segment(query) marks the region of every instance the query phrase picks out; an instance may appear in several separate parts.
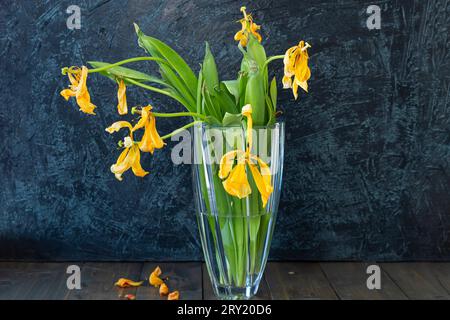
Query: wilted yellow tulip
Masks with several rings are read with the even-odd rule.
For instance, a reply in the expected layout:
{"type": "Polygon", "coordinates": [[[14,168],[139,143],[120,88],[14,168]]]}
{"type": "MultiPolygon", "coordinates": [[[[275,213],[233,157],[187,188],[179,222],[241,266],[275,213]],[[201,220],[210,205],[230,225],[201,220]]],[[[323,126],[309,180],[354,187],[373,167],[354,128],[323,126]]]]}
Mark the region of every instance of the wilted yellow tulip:
{"type": "Polygon", "coordinates": [[[136,176],[142,177],[146,176],[149,172],[145,171],[142,167],[140,163],[140,150],[138,145],[133,139],[133,134],[132,127],[130,123],[126,121],[119,121],[106,128],[107,132],[111,133],[119,131],[122,128],[128,128],[130,132],[129,136],[125,137],[123,144],[124,149],[117,160],[116,163],[111,166],[111,171],[119,181],[122,181],[122,174],[131,168],[133,172],[136,176]]]}
{"type": "Polygon", "coordinates": [[[88,67],[82,66],[81,70],[77,67],[72,67],[67,69],[67,73],[70,83],[69,88],[61,91],[60,93],[67,101],[71,97],[75,97],[78,105],[81,111],[85,113],[95,115],[94,110],[97,107],[91,103],[90,96],[88,91],[86,82],[88,73],[88,67]]]}
{"type": "Polygon", "coordinates": [[[262,38],[258,31],[260,28],[260,26],[253,22],[253,19],[251,15],[246,13],[246,7],[241,7],[240,11],[244,14],[244,18],[240,19],[239,21],[241,24],[241,30],[236,33],[234,37],[235,40],[240,42],[241,46],[244,47],[247,45],[249,36],[251,34],[256,37],[256,38],[260,43],[262,40],[262,38]]]}
{"type": "Polygon", "coordinates": [[[122,79],[118,82],[118,86],[119,85],[117,94],[118,100],[118,104],[117,106],[118,112],[120,115],[124,115],[128,113],[127,101],[126,94],[126,86],[123,79],[122,79]]]}
{"type": "Polygon", "coordinates": [[[247,142],[246,151],[240,150],[234,150],[227,153],[221,158],[219,169],[219,178],[224,179],[223,185],[226,192],[241,199],[247,197],[252,191],[248,179],[246,169],[247,164],[257,187],[260,193],[264,208],[273,190],[271,183],[271,176],[270,169],[264,161],[255,155],[251,155],[252,139],[252,131],[253,123],[251,115],[252,113],[252,109],[250,105],[247,105],[242,108],[242,115],[247,118],[247,129],[246,138],[247,142]],[[234,165],[235,159],[238,162],[234,165]]]}
{"type": "Polygon", "coordinates": [[[298,87],[301,87],[304,91],[308,92],[308,87],[307,80],[310,78],[311,74],[308,64],[308,60],[309,58],[307,50],[311,46],[303,41],[300,41],[298,45],[290,48],[286,52],[284,58],[284,76],[282,80],[283,86],[286,89],[291,87],[296,100],[298,96],[298,87]]]}
{"type": "Polygon", "coordinates": [[[158,133],[156,129],[156,118],[152,115],[151,111],[152,107],[149,105],[144,107],[140,111],[141,115],[140,119],[137,124],[133,127],[133,131],[137,130],[144,127],[144,133],[140,142],[139,143],[139,147],[142,152],[149,152],[153,154],[155,149],[161,149],[165,144],[158,133]]]}

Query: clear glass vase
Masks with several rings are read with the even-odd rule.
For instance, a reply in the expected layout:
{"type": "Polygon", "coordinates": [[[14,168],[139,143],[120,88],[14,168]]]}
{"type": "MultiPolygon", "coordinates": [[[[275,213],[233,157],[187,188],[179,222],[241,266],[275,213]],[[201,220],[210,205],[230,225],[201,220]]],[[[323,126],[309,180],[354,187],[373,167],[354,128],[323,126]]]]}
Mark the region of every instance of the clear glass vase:
{"type": "Polygon", "coordinates": [[[215,295],[221,299],[248,299],[256,294],[264,271],[268,256],[278,208],[282,179],[284,148],[284,123],[277,123],[272,126],[256,127],[252,130],[252,143],[251,154],[258,157],[266,163],[270,169],[270,177],[273,190],[270,195],[265,206],[248,164],[244,164],[251,192],[248,196],[241,198],[228,194],[224,188],[223,181],[219,176],[220,161],[225,153],[234,150],[245,150],[247,143],[246,126],[239,126],[219,127],[202,124],[193,128],[193,152],[194,156],[193,173],[194,192],[200,236],[205,260],[215,295]]]}

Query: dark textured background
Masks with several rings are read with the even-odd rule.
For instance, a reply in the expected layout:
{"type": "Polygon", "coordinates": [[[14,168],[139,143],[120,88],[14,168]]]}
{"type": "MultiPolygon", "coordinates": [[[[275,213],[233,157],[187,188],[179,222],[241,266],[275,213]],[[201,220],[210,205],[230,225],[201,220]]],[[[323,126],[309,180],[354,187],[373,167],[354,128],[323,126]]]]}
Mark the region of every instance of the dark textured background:
{"type": "MultiPolygon", "coordinates": [[[[285,177],[279,216],[270,259],[377,260],[450,259],[450,207],[449,10],[449,1],[372,1],[330,0],[312,1],[265,0],[246,5],[261,25],[268,54],[279,54],[302,38],[312,43],[310,94],[301,96],[295,103],[290,92],[283,91],[279,103],[285,111],[287,126],[285,177]],[[366,7],[377,3],[382,9],[382,29],[369,31],[366,27],[366,7]]],[[[145,33],[163,39],[181,53],[197,71],[203,55],[204,41],[208,40],[218,61],[223,79],[234,77],[241,57],[232,36],[238,28],[240,1],[63,0],[25,1],[0,1],[0,202],[0,259],[198,260],[202,258],[192,199],[190,166],[173,166],[169,147],[142,162],[152,173],[143,180],[127,174],[123,183],[118,183],[108,169],[119,155],[115,147],[118,137],[109,136],[103,129],[118,119],[115,110],[115,84],[98,76],[90,76],[89,84],[93,101],[99,106],[96,118],[81,114],[73,103],[66,103],[58,93],[68,82],[60,73],[60,66],[79,65],[88,60],[114,61],[144,54],[136,42],[132,22],[137,21],[145,33]],[[82,8],[82,30],[66,29],[66,7],[76,3],[82,8]]],[[[160,110],[175,111],[181,108],[171,101],[139,90],[129,90],[129,104],[150,102],[160,110]]],[[[159,132],[166,133],[184,120],[159,121],[159,132]]],[[[274,63],[277,75],[281,75],[282,63],[274,63]]],[[[146,70],[155,70],[151,64],[139,64],[146,70]]]]}

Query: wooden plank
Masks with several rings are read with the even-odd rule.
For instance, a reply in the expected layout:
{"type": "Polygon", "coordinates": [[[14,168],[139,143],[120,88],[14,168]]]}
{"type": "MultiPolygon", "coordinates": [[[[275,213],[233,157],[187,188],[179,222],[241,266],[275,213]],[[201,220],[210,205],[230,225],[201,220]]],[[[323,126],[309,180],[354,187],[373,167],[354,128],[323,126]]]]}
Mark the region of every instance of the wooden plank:
{"type": "MultiPolygon", "coordinates": [[[[202,266],[203,282],[203,299],[206,300],[217,300],[217,298],[214,294],[213,292],[212,285],[208,272],[205,262],[202,266]]],[[[253,299],[254,300],[271,300],[272,298],[270,292],[269,287],[265,278],[265,276],[263,276],[257,294],[253,299]]]]}
{"type": "Polygon", "coordinates": [[[280,262],[279,262],[273,262],[268,264],[265,275],[271,295],[275,299],[291,300],[300,299],[319,299],[334,300],[338,298],[323,272],[319,263],[280,262]]]}
{"type": "Polygon", "coordinates": [[[137,281],[140,280],[143,264],[144,263],[120,263],[99,262],[97,263],[84,263],[81,267],[81,290],[71,290],[68,299],[81,300],[110,300],[123,299],[126,294],[136,294],[136,288],[118,288],[113,285],[120,278],[126,278],[137,281]]]}
{"type": "Polygon", "coordinates": [[[159,296],[159,290],[148,283],[148,279],[152,271],[158,266],[161,268],[162,272],[161,278],[164,279],[169,278],[165,281],[169,288],[170,292],[177,290],[180,292],[180,300],[198,300],[202,299],[202,277],[201,262],[177,262],[173,263],[145,263],[142,270],[141,279],[146,279],[145,284],[137,289],[137,299],[142,300],[164,300],[168,298],[159,296]]]}
{"type": "Polygon", "coordinates": [[[410,299],[434,299],[432,300],[443,299],[447,300],[450,299],[450,264],[446,263],[385,263],[381,266],[410,299]]]}
{"type": "Polygon", "coordinates": [[[446,290],[446,291],[450,293],[450,263],[432,263],[433,268],[435,268],[437,276],[438,279],[440,283],[446,290]]]}
{"type": "Polygon", "coordinates": [[[381,272],[381,289],[368,290],[367,285],[367,279],[369,276],[366,272],[369,263],[356,263],[344,262],[342,263],[320,263],[321,267],[330,283],[340,299],[378,300],[389,299],[407,299],[407,296],[403,292],[382,269],[381,272]]]}
{"type": "Polygon", "coordinates": [[[0,264],[0,300],[7,300],[11,299],[30,300],[40,299],[51,300],[66,299],[70,291],[67,289],[66,282],[68,276],[66,273],[67,266],[71,264],[51,263],[35,263],[13,262],[4,262],[0,264]]]}

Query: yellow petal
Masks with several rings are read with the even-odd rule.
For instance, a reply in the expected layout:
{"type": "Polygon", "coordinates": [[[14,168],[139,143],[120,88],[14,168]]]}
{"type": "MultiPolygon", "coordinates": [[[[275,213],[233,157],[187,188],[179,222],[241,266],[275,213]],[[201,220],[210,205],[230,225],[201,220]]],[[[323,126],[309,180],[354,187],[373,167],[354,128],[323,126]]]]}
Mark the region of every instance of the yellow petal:
{"type": "Polygon", "coordinates": [[[168,296],[168,300],[179,300],[179,291],[175,291],[171,293],[168,296]]]}
{"type": "Polygon", "coordinates": [[[138,282],[130,280],[131,279],[121,278],[115,283],[115,286],[122,287],[120,288],[133,287],[137,287],[141,285],[142,285],[143,281],[138,282]]]}
{"type": "Polygon", "coordinates": [[[157,266],[152,273],[153,273],[157,276],[159,277],[162,273],[162,271],[159,266],[157,266]]]}
{"type": "Polygon", "coordinates": [[[249,164],[250,169],[252,173],[253,178],[258,189],[260,193],[263,204],[263,208],[265,208],[269,197],[273,190],[271,183],[271,176],[270,169],[266,163],[259,158],[253,155],[252,159],[258,161],[260,171],[255,164],[249,164]]]}
{"type": "Polygon", "coordinates": [[[295,100],[298,98],[298,83],[297,81],[293,81],[292,89],[295,100]]]}
{"type": "Polygon", "coordinates": [[[126,86],[123,79],[121,79],[119,83],[119,86],[117,94],[118,100],[118,106],[117,104],[118,113],[121,115],[127,114],[128,112],[127,105],[126,90],[126,86]]]}
{"type": "Polygon", "coordinates": [[[133,131],[135,131],[144,127],[148,121],[150,115],[151,109],[152,111],[152,106],[148,105],[148,106],[142,108],[141,111],[141,116],[137,124],[133,127],[133,131]]]}
{"type": "Polygon", "coordinates": [[[60,95],[64,97],[66,101],[69,100],[70,97],[74,97],[76,94],[73,90],[69,89],[65,89],[60,92],[60,95]]]}
{"type": "Polygon", "coordinates": [[[296,81],[299,86],[306,92],[308,92],[308,85],[306,81],[300,82],[302,81],[296,81]]]}
{"type": "Polygon", "coordinates": [[[292,86],[292,82],[291,77],[285,75],[285,77],[284,75],[282,79],[283,87],[284,89],[291,88],[292,86]]]}
{"type": "Polygon", "coordinates": [[[162,283],[160,287],[159,292],[160,296],[165,296],[169,294],[169,290],[168,286],[164,283],[162,283]]]}
{"type": "Polygon", "coordinates": [[[116,163],[111,166],[111,172],[114,173],[116,178],[120,181],[122,181],[122,174],[126,171],[131,168],[131,167],[135,162],[137,156],[135,148],[125,148],[123,152],[121,154],[116,162],[116,163]]]}
{"type": "Polygon", "coordinates": [[[249,185],[245,168],[245,163],[238,163],[232,170],[227,179],[223,183],[224,188],[229,195],[235,196],[241,199],[246,197],[251,193],[251,189],[249,185]]]}
{"type": "Polygon", "coordinates": [[[242,30],[241,30],[237,32],[236,33],[234,36],[234,40],[238,41],[242,39],[244,36],[245,38],[245,36],[242,30]]]}
{"type": "Polygon", "coordinates": [[[153,272],[153,274],[152,272],[149,278],[149,281],[150,285],[157,287],[161,286],[163,284],[163,280],[157,275],[153,272]]]}
{"type": "Polygon", "coordinates": [[[311,73],[310,74],[310,70],[307,64],[307,58],[303,57],[300,57],[295,67],[295,77],[301,82],[307,81],[310,77],[311,73]]]}
{"type": "Polygon", "coordinates": [[[131,148],[137,149],[134,151],[136,152],[136,156],[134,162],[131,167],[133,172],[135,176],[142,177],[143,177],[150,173],[146,171],[142,168],[140,161],[141,157],[140,156],[139,146],[135,145],[131,148]]]}
{"type": "Polygon", "coordinates": [[[77,88],[76,89],[76,99],[77,103],[80,108],[81,111],[88,114],[95,114],[93,110],[97,107],[95,105],[91,103],[90,96],[87,87],[86,82],[87,80],[88,70],[84,65],[81,70],[81,73],[77,88]]]}
{"type": "Polygon", "coordinates": [[[252,106],[250,104],[246,104],[248,105],[243,106],[241,112],[243,116],[247,117],[251,117],[252,111],[252,106]]]}
{"type": "Polygon", "coordinates": [[[248,105],[243,106],[241,111],[242,115],[246,117],[247,119],[247,125],[246,138],[247,146],[246,150],[248,154],[250,153],[252,146],[252,125],[253,127],[252,119],[251,114],[252,116],[252,107],[250,104],[246,104],[248,105]]]}
{"type": "Polygon", "coordinates": [[[125,121],[118,121],[114,123],[109,127],[104,130],[110,133],[118,132],[121,128],[127,127],[131,132],[133,128],[132,126],[129,122],[125,121]]]}
{"type": "Polygon", "coordinates": [[[219,167],[220,167],[219,171],[219,175],[218,173],[220,179],[225,179],[229,174],[232,168],[236,156],[239,151],[238,150],[234,150],[229,152],[222,156],[219,167]]]}
{"type": "Polygon", "coordinates": [[[250,25],[250,29],[252,34],[255,36],[259,43],[260,41],[261,43],[262,39],[261,35],[257,32],[260,28],[260,26],[255,23],[252,22],[250,25]]]}
{"type": "Polygon", "coordinates": [[[297,46],[295,46],[290,48],[286,51],[283,61],[286,68],[287,66],[289,70],[292,66],[293,62],[292,57],[294,53],[297,49],[297,46]]]}
{"type": "MultiPolygon", "coordinates": [[[[71,87],[77,87],[79,82],[80,76],[79,74],[74,74],[69,72],[68,75],[69,80],[71,84],[71,87]]],[[[72,68],[72,71],[79,72],[79,68],[72,68]]]]}
{"type": "Polygon", "coordinates": [[[246,36],[245,36],[240,40],[240,44],[242,47],[246,47],[248,42],[248,40],[246,36]]]}
{"type": "Polygon", "coordinates": [[[162,148],[165,144],[159,135],[156,129],[156,121],[154,116],[150,115],[149,115],[147,123],[145,125],[145,129],[144,134],[141,141],[140,140],[139,146],[140,150],[144,152],[148,152],[153,153],[154,149],[158,149],[162,148]]]}

